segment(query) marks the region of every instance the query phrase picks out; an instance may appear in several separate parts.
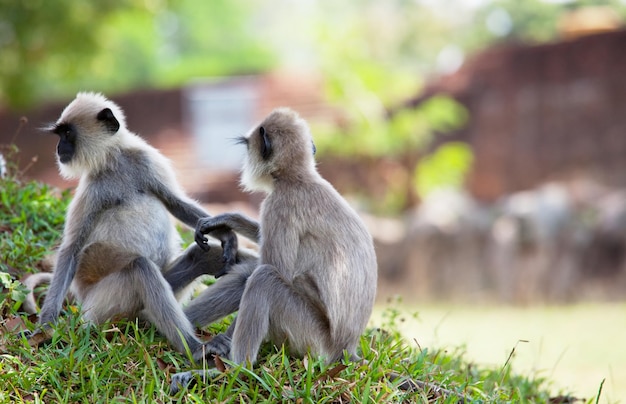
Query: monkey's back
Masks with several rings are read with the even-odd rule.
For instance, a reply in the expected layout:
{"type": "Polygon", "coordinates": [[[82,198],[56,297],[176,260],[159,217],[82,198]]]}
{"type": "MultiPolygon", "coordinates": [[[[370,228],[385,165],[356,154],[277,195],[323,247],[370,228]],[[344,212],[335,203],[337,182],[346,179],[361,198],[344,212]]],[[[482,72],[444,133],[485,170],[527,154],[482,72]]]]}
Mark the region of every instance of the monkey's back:
{"type": "Polygon", "coordinates": [[[354,210],[328,182],[320,177],[313,181],[281,188],[277,183],[276,189],[264,201],[261,214],[262,220],[261,229],[269,235],[289,229],[294,229],[297,235],[296,268],[284,270],[292,273],[294,284],[299,285],[303,294],[323,302],[330,325],[333,339],[338,346],[354,345],[368,322],[372,310],[376,292],[377,276],[377,263],[372,239],[363,222],[354,210]],[[299,282],[298,278],[307,279],[313,279],[314,287],[305,287],[309,282],[299,282]]]}

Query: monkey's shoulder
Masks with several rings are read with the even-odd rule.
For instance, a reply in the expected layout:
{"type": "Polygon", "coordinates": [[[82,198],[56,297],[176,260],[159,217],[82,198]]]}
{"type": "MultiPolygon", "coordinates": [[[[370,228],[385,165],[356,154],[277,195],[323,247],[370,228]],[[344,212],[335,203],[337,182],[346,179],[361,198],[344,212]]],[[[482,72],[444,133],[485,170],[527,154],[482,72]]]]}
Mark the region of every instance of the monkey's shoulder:
{"type": "Polygon", "coordinates": [[[112,188],[116,188],[123,192],[125,189],[147,187],[154,182],[159,180],[158,176],[163,173],[167,174],[169,170],[158,157],[154,155],[157,151],[143,150],[139,148],[121,149],[118,153],[112,155],[107,164],[99,170],[88,174],[87,181],[91,188],[97,187],[112,188]]]}
{"type": "Polygon", "coordinates": [[[118,175],[114,173],[103,173],[87,180],[80,186],[75,195],[73,202],[75,205],[82,206],[88,211],[95,211],[112,209],[138,202],[144,199],[152,198],[151,194],[148,187],[144,182],[126,175],[118,175]]]}

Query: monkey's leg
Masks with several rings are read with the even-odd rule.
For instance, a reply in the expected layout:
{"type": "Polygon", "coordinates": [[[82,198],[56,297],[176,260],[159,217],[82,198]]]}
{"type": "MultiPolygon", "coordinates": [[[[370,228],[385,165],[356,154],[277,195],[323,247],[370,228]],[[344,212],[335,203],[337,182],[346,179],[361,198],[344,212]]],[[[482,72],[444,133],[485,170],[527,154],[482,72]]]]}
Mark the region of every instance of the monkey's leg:
{"type": "Polygon", "coordinates": [[[239,264],[232,267],[232,270],[202,292],[198,297],[194,298],[184,310],[185,314],[192,324],[202,327],[220,319],[238,310],[241,298],[244,291],[247,279],[256,267],[258,259],[256,256],[249,255],[239,264]]]}
{"type": "MultiPolygon", "coordinates": [[[[175,294],[179,292],[200,276],[205,275],[223,276],[234,268],[234,264],[224,263],[221,246],[215,243],[210,243],[210,250],[205,250],[194,243],[184,251],[169,267],[163,274],[166,280],[171,286],[175,294]]],[[[241,248],[237,253],[237,263],[248,266],[251,262],[255,263],[249,272],[253,270],[256,265],[256,260],[259,258],[255,252],[241,248]]]]}
{"type": "Polygon", "coordinates": [[[244,364],[248,362],[255,363],[260,345],[267,335],[274,343],[281,343],[288,339],[290,348],[300,355],[310,351],[314,354],[321,355],[327,355],[330,338],[329,322],[325,314],[317,307],[321,305],[313,305],[293,289],[278,272],[275,267],[268,265],[262,265],[257,268],[249,278],[241,300],[238,316],[232,340],[231,354],[230,358],[234,363],[244,364]]]}
{"type": "Polygon", "coordinates": [[[183,252],[169,267],[163,274],[166,280],[171,286],[174,293],[177,293],[186,287],[199,277],[203,275],[215,275],[223,271],[226,264],[224,263],[222,250],[218,243],[210,243],[210,249],[206,251],[194,243],[183,252]]]}
{"type": "Polygon", "coordinates": [[[163,277],[158,267],[150,261],[142,257],[133,262],[134,267],[129,271],[134,278],[133,284],[137,286],[138,292],[144,307],[143,313],[174,346],[180,352],[184,352],[187,346],[192,353],[201,348],[202,343],[196,336],[192,325],[185,316],[181,307],[175,298],[169,285],[163,277]]]}
{"type": "Polygon", "coordinates": [[[202,345],[195,335],[193,327],[185,316],[170,287],[163,277],[157,265],[143,256],[135,259],[125,268],[104,278],[90,289],[86,294],[83,305],[85,312],[85,318],[99,322],[121,315],[130,316],[136,316],[140,311],[179,352],[185,352],[185,345],[193,352],[197,351],[202,345]]]}
{"type": "MultiPolygon", "coordinates": [[[[192,324],[202,327],[220,319],[238,310],[248,277],[255,270],[258,260],[256,256],[251,256],[246,259],[248,260],[234,266],[231,272],[221,278],[215,283],[207,288],[184,309],[185,314],[192,324]]],[[[236,318],[225,333],[219,334],[205,344],[204,348],[194,352],[194,360],[199,361],[204,357],[209,359],[214,353],[223,357],[230,357],[231,341],[236,322],[236,318]]]]}

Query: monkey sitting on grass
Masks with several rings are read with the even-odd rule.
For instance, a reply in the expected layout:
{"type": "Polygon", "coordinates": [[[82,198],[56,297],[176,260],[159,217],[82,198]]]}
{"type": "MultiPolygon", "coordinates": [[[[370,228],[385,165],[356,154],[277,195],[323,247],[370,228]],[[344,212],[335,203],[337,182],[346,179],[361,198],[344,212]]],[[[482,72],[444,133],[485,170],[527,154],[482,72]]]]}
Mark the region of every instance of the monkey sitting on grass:
{"type": "MultiPolygon", "coordinates": [[[[260,249],[260,257],[247,282],[243,283],[238,315],[230,328],[207,345],[207,350],[225,357],[238,364],[255,364],[261,343],[266,338],[277,344],[286,343],[291,354],[301,356],[309,352],[330,362],[341,359],[345,352],[356,360],[358,341],[370,317],[374,302],[377,280],[377,264],[372,238],[361,219],[342,197],[316,170],[314,156],[315,149],[307,123],[291,110],[283,108],[274,111],[257,127],[239,141],[248,147],[240,181],[248,191],[264,191],[267,195],[261,206],[260,224],[239,214],[229,213],[201,219],[197,225],[196,241],[206,248],[204,234],[231,229],[257,242],[260,249]]],[[[175,392],[192,381],[195,373],[207,377],[203,370],[174,374],[170,392],[175,392]]],[[[196,306],[194,316],[214,318],[215,304],[208,306],[196,306]]],[[[203,293],[215,296],[220,294],[221,279],[203,293]]]]}
{"type": "MultiPolygon", "coordinates": [[[[173,265],[176,274],[185,266],[194,274],[202,263],[204,273],[219,274],[224,266],[236,263],[237,236],[228,229],[218,229],[211,234],[221,240],[221,247],[214,243],[207,252],[194,245],[177,261],[173,262],[179,253],[180,239],[170,214],[188,226],[195,227],[199,218],[209,216],[180,189],[167,159],[142,139],[127,129],[123,112],[117,105],[98,93],[80,93],[65,109],[56,123],[48,130],[59,136],[57,159],[60,172],[66,178],[81,178],[68,210],[63,235],[50,285],[40,314],[38,331],[47,332],[50,325],[56,322],[70,287],[81,308],[84,319],[98,323],[120,317],[141,317],[151,321],[178,351],[183,352],[188,348],[196,359],[202,357],[203,344],[195,335],[193,326],[186,317],[162,271],[173,265]]],[[[239,259],[256,261],[256,256],[240,255],[239,259]]],[[[174,284],[182,280],[174,277],[174,284]]]]}

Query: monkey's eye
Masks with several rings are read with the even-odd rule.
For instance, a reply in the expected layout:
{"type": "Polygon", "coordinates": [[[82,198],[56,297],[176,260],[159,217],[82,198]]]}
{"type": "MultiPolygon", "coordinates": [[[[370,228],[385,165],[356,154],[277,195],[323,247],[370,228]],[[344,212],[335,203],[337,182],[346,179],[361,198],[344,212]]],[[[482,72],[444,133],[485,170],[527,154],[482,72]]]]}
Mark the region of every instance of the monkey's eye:
{"type": "Polygon", "coordinates": [[[262,142],[261,143],[261,154],[263,159],[266,160],[271,156],[272,152],[272,148],[270,140],[268,135],[265,130],[263,126],[262,125],[259,129],[259,134],[261,138],[262,142]]]}

